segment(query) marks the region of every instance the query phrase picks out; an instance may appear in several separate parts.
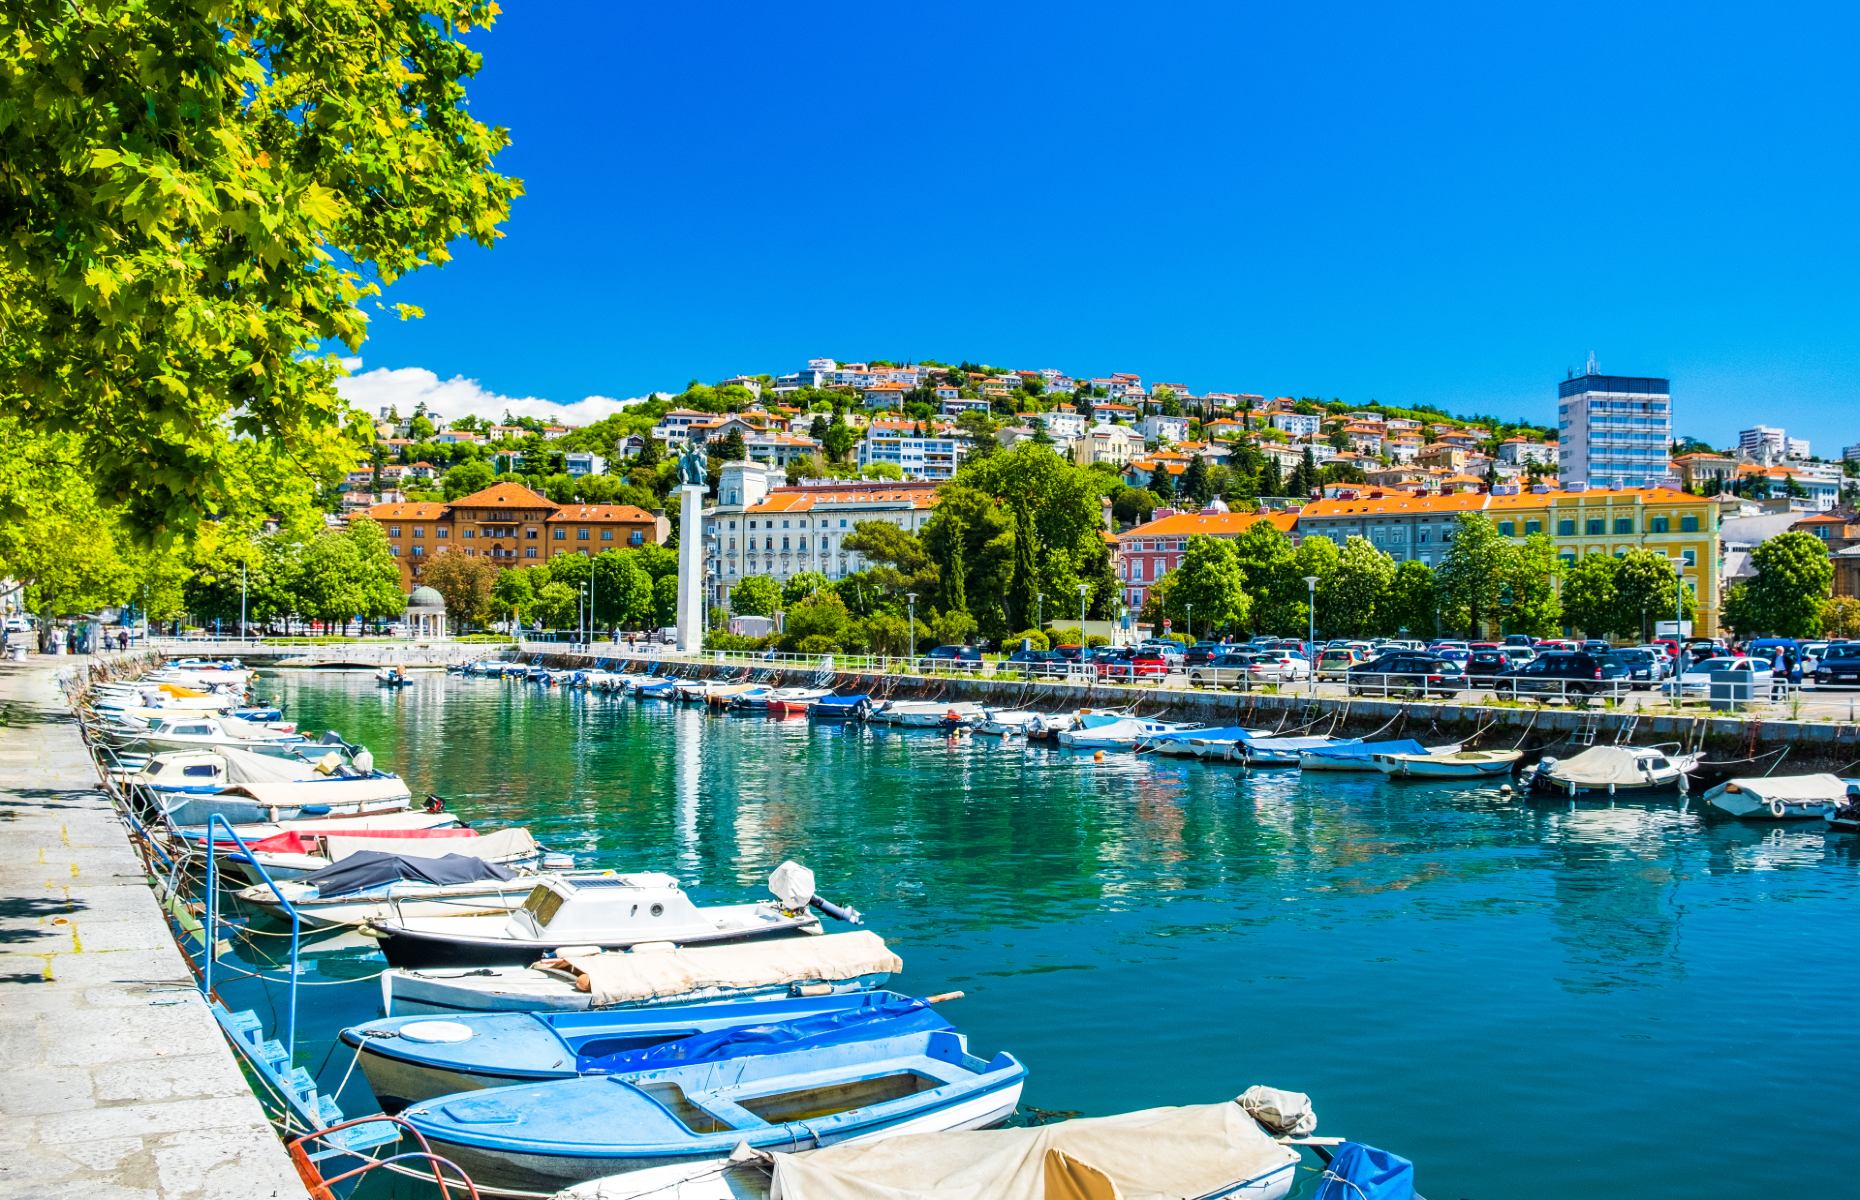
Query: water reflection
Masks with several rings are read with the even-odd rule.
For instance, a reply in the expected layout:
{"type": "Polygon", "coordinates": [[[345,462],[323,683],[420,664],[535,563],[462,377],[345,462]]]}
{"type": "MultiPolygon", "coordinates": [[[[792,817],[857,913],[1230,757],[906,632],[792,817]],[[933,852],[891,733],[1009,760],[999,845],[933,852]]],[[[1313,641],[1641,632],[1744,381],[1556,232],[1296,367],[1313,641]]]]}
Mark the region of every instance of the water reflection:
{"type": "MultiPolygon", "coordinates": [[[[1840,1137],[1841,1090],[1791,1036],[1844,1020],[1860,933],[1850,933],[1860,838],[1706,823],[1678,803],[1537,807],[1495,788],[1389,783],[1378,777],[1259,770],[1152,757],[1091,755],[935,733],[752,718],[486,681],[424,677],[399,693],[378,693],[366,678],[283,677],[293,717],[367,741],[382,762],[488,824],[520,823],[591,864],[676,871],[702,899],[742,898],[784,857],[812,866],[824,895],[856,905],[905,958],[904,987],[969,990],[959,1016],[980,1046],[1013,1048],[1033,1066],[1029,1103],[1088,1112],[1218,1097],[1263,1080],[1318,1094],[1333,1128],[1421,1155],[1440,1194],[1554,1196],[1570,1162],[1605,1163],[1612,1193],[1678,1198],[1720,1188],[1738,1172],[1708,1149],[1677,1164],[1644,1148],[1690,1137],[1686,1107],[1657,1092],[1662,1082],[1718,1087],[1786,1087],[1822,1137],[1840,1137]],[[1568,1093],[1606,1077],[1626,1112],[1618,1155],[1592,1123],[1559,1122],[1568,1093]],[[1774,1037],[1741,1037],[1728,1055],[1715,1022],[1671,1019],[1709,1011],[1729,994],[1783,1017],[1774,1037]],[[1105,1071],[1106,1054],[1127,1054],[1134,1014],[1142,1029],[1142,1067],[1105,1071]],[[1524,1141],[1543,1149],[1535,1167],[1491,1150],[1524,1141]]],[[[364,947],[340,950],[313,968],[320,978],[361,980],[320,989],[315,1012],[325,1028],[372,1013],[377,962],[364,947]]],[[[1770,1191],[1779,1179],[1743,1179],[1742,1190],[1770,1191]]]]}

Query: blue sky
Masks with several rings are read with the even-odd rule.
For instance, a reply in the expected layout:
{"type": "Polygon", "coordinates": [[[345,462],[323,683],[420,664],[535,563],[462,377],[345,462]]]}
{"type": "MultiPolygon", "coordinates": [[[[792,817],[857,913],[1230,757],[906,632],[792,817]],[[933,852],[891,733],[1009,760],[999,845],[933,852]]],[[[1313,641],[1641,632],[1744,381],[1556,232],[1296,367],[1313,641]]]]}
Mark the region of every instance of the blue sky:
{"type": "Polygon", "coordinates": [[[427,395],[443,408],[524,396],[559,402],[631,397],[742,371],[791,371],[811,356],[961,359],[1098,374],[1123,369],[1204,389],[1318,395],[1552,419],[1556,381],[1593,351],[1605,371],[1672,376],[1679,431],[1721,442],[1754,419],[1784,425],[1825,453],[1860,439],[1860,221],[1856,221],[1860,76],[1850,58],[1860,20],[1851,8],[1684,5],[1108,5],[515,5],[476,41],[487,64],[472,90],[474,112],[513,131],[502,166],[527,182],[501,244],[399,284],[390,298],[424,305],[423,322],[378,321],[363,354],[365,400],[427,395]]]}

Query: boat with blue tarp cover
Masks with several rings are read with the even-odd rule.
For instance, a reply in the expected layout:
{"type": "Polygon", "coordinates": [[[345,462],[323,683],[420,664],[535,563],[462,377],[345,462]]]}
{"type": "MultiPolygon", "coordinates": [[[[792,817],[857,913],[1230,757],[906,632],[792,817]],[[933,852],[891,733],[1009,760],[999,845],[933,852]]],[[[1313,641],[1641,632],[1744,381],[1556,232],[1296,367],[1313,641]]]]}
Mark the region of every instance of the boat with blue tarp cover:
{"type": "Polygon", "coordinates": [[[1258,738],[1236,743],[1234,757],[1241,759],[1249,766],[1260,767],[1296,766],[1300,764],[1302,753],[1312,750],[1334,748],[1357,743],[1362,739],[1342,739],[1326,736],[1258,738]]]}
{"type": "Polygon", "coordinates": [[[818,699],[809,711],[812,718],[818,720],[851,720],[861,718],[870,702],[870,696],[866,692],[845,694],[829,694],[818,699]]]}
{"type": "Polygon", "coordinates": [[[656,1009],[566,1013],[535,1012],[464,1015],[439,1021],[427,1016],[379,1019],[342,1030],[340,1039],[357,1050],[359,1064],[379,1102],[390,1112],[438,1095],[596,1074],[611,1074],[685,1062],[702,1062],[951,1027],[926,1001],[887,991],[722,1001],[656,1009]]]}
{"type": "Polygon", "coordinates": [[[1210,728],[1172,729],[1149,735],[1138,741],[1135,748],[1140,753],[1154,753],[1166,756],[1220,759],[1235,758],[1234,748],[1237,743],[1261,737],[1261,733],[1241,727],[1216,727],[1210,728]]]}
{"type": "Polygon", "coordinates": [[[1412,739],[1355,742],[1314,747],[1299,753],[1299,765],[1302,769],[1374,773],[1377,769],[1372,756],[1379,753],[1398,754],[1423,754],[1429,752],[1427,747],[1412,739]]]}
{"type": "Polygon", "coordinates": [[[792,1151],[903,1132],[987,1128],[1011,1117],[1024,1086],[1026,1068],[1006,1051],[985,1059],[971,1053],[962,1034],[944,1029],[781,1052],[447,1095],[410,1107],[399,1114],[408,1127],[467,1174],[482,1193],[536,1193],[622,1172],[721,1158],[744,1146],[792,1151]]]}

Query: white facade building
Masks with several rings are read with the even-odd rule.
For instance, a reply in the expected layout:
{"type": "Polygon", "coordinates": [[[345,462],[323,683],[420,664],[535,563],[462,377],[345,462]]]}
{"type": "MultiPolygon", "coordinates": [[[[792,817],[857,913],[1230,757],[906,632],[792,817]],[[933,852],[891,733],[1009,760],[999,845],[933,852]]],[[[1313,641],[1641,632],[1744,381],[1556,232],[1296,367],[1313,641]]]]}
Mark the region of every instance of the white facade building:
{"type": "Polygon", "coordinates": [[[899,467],[907,479],[940,481],[952,478],[960,461],[965,439],[935,436],[923,437],[876,430],[861,441],[857,449],[857,463],[862,468],[878,463],[890,463],[899,467]]]}
{"type": "Polygon", "coordinates": [[[706,594],[711,605],[726,604],[730,587],[748,575],[766,575],[780,582],[811,570],[836,581],[869,565],[860,554],[844,549],[843,541],[863,521],[887,521],[915,534],[928,520],[937,496],[934,482],[831,481],[781,487],[777,470],[755,463],[730,463],[724,467],[719,486],[720,503],[706,512],[706,594]]]}
{"type": "Polygon", "coordinates": [[[1660,485],[1669,478],[1672,431],[1672,411],[1669,381],[1663,378],[1601,375],[1590,362],[1589,372],[1559,383],[1559,484],[1566,489],[1573,484],[1601,487],[1647,487],[1660,485]]]}
{"type": "Polygon", "coordinates": [[[1139,427],[1146,438],[1169,444],[1181,441],[1187,437],[1190,421],[1188,417],[1153,414],[1144,418],[1139,427]]]}
{"type": "Polygon", "coordinates": [[[1315,437],[1321,432],[1323,419],[1321,415],[1279,412],[1271,415],[1269,419],[1271,427],[1285,433],[1294,439],[1315,437]]]}

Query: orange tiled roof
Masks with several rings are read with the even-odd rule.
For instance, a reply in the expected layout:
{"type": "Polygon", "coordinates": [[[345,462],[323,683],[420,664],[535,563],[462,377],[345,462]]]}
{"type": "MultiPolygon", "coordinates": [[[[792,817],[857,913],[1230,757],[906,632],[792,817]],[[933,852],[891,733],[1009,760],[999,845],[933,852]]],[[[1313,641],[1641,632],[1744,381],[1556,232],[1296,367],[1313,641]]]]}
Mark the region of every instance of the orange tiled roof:
{"type": "Polygon", "coordinates": [[[426,521],[442,519],[448,507],[444,504],[435,502],[395,502],[376,504],[368,508],[363,515],[377,521],[394,520],[426,521]]]}
{"type": "Polygon", "coordinates": [[[592,504],[590,505],[565,505],[545,519],[550,522],[621,523],[653,523],[656,519],[653,514],[634,505],[592,504]]]}
{"type": "Polygon", "coordinates": [[[1262,520],[1268,521],[1283,532],[1290,533],[1298,520],[1297,513],[1207,513],[1195,512],[1178,514],[1150,521],[1119,534],[1118,541],[1141,537],[1206,535],[1213,536],[1235,536],[1262,520]]]}
{"type": "Polygon", "coordinates": [[[809,511],[818,504],[837,503],[908,503],[914,508],[926,509],[933,506],[937,499],[935,482],[893,482],[804,485],[775,489],[761,502],[748,508],[747,513],[796,512],[809,511]]]}
{"type": "Polygon", "coordinates": [[[546,497],[520,484],[512,482],[500,482],[482,490],[452,501],[449,506],[453,508],[468,507],[541,508],[553,509],[558,507],[546,497]]]}

